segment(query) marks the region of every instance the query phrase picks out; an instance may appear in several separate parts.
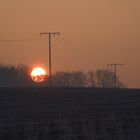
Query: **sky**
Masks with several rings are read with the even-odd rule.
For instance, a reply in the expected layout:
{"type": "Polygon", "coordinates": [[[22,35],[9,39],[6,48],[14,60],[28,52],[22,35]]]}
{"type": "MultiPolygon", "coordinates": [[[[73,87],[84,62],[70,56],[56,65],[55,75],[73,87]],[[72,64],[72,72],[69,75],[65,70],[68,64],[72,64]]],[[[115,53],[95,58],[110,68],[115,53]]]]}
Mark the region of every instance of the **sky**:
{"type": "MultiPolygon", "coordinates": [[[[122,81],[131,88],[140,88],[140,39],[140,0],[58,0],[12,0],[13,1],[5,0],[1,0],[0,3],[0,64],[9,64],[16,65],[21,63],[31,65],[44,65],[48,69],[48,35],[39,37],[39,32],[60,32],[60,36],[52,37],[52,72],[61,71],[81,70],[86,72],[89,70],[106,69],[108,63],[123,63],[125,66],[117,68],[117,73],[122,81]],[[29,40],[31,41],[9,41],[12,40],[29,40]],[[4,40],[10,40],[8,41],[2,41],[4,40]]],[[[110,69],[114,69],[110,67],[110,69]]]]}

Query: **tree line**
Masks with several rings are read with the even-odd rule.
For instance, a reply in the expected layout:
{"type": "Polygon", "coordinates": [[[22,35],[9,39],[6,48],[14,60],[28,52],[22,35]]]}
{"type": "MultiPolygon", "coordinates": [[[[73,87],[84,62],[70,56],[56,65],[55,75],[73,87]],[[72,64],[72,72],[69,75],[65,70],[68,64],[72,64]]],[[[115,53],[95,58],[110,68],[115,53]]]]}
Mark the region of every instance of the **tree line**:
{"type": "MultiPolygon", "coordinates": [[[[52,77],[52,82],[54,86],[59,87],[86,87],[103,88],[113,88],[115,87],[115,75],[111,70],[107,69],[100,69],[95,72],[93,71],[89,71],[86,73],[85,73],[81,71],[64,72],[63,71],[55,73],[52,77]]],[[[124,88],[127,86],[122,82],[120,81],[118,75],[116,78],[117,79],[117,83],[116,87],[119,88],[124,88]]]]}
{"type": "Polygon", "coordinates": [[[0,65],[0,84],[1,88],[3,86],[30,86],[34,83],[31,80],[31,79],[29,75],[29,67],[27,65],[21,64],[17,66],[9,65],[0,65]]]}
{"type": "MultiPolygon", "coordinates": [[[[84,71],[71,71],[69,72],[65,71],[61,71],[57,72],[52,75],[52,83],[54,87],[87,87],[110,88],[114,88],[115,86],[115,75],[111,70],[107,69],[99,69],[94,72],[95,71],[82,72],[84,71]]],[[[33,81],[32,80],[30,74],[30,66],[28,66],[24,64],[21,64],[17,66],[9,65],[0,65],[0,84],[1,88],[3,86],[46,86],[48,85],[49,77],[42,83],[38,84],[33,81]]],[[[117,87],[119,88],[123,88],[127,86],[122,82],[120,81],[118,76],[116,77],[117,81],[117,87]]]]}

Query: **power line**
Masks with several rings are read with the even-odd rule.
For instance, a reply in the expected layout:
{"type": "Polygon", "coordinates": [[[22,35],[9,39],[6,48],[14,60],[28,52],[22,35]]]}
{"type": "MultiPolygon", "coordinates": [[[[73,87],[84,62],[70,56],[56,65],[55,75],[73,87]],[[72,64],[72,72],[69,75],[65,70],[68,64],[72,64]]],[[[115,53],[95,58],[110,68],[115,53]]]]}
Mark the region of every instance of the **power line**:
{"type": "MultiPolygon", "coordinates": [[[[63,38],[61,38],[61,40],[70,46],[72,46],[72,43],[69,41],[63,38]]],[[[57,39],[58,39],[58,38],[57,37],[57,39]]]]}
{"type": "Polygon", "coordinates": [[[123,66],[125,64],[117,63],[119,64],[115,63],[113,64],[107,64],[107,66],[113,66],[114,68],[114,75],[115,73],[114,80],[114,85],[116,89],[117,87],[117,66],[123,66]]]}
{"type": "Polygon", "coordinates": [[[44,33],[40,33],[40,37],[43,35],[48,35],[49,39],[49,85],[51,88],[52,84],[52,70],[51,72],[52,68],[51,55],[51,40],[52,34],[55,38],[56,35],[60,36],[60,33],[58,32],[42,32],[44,33]]]}
{"type": "MultiPolygon", "coordinates": [[[[79,48],[77,48],[73,45],[73,43],[70,42],[71,42],[63,38],[62,36],[60,39],[56,38],[57,40],[59,40],[60,43],[63,45],[64,45],[64,44],[68,46],[68,48],[70,48],[71,52],[76,55],[79,55],[79,56],[85,55],[85,53],[89,53],[88,51],[82,48],[80,48],[80,51],[79,48]],[[64,42],[62,43],[62,42],[64,42]],[[63,44],[63,43],[65,43],[63,44]]],[[[66,48],[66,47],[65,47],[66,48]]]]}
{"type": "Polygon", "coordinates": [[[39,40],[37,39],[22,39],[16,40],[18,39],[14,40],[0,40],[0,42],[21,42],[34,41],[39,40]]]}

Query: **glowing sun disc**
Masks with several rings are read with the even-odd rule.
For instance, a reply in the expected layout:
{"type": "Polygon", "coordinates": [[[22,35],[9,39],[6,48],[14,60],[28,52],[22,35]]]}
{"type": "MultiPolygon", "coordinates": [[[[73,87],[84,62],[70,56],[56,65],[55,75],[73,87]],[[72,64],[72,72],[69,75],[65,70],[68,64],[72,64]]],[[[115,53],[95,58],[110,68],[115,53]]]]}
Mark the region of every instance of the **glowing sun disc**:
{"type": "Polygon", "coordinates": [[[44,81],[45,81],[46,76],[47,74],[45,70],[44,69],[40,67],[38,67],[34,68],[31,72],[31,77],[34,82],[40,83],[44,81]]]}

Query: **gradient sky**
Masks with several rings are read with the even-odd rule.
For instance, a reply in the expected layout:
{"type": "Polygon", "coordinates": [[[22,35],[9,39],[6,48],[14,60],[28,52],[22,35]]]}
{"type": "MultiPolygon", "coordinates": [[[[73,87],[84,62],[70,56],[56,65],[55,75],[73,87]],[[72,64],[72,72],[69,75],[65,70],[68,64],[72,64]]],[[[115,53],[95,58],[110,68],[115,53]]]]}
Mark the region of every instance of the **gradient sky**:
{"type": "Polygon", "coordinates": [[[121,80],[130,87],[140,87],[140,13],[140,0],[10,0],[0,0],[0,40],[7,40],[36,39],[38,40],[32,41],[6,42],[0,41],[0,63],[5,64],[12,64],[16,65],[20,63],[23,63],[31,65],[37,65],[39,64],[48,66],[48,38],[44,36],[42,40],[39,37],[39,32],[52,32],[56,31],[61,33],[60,39],[52,38],[52,50],[53,72],[61,70],[81,70],[85,71],[92,70],[94,71],[100,68],[106,68],[107,63],[124,63],[124,67],[118,67],[118,74],[121,80]]]}

